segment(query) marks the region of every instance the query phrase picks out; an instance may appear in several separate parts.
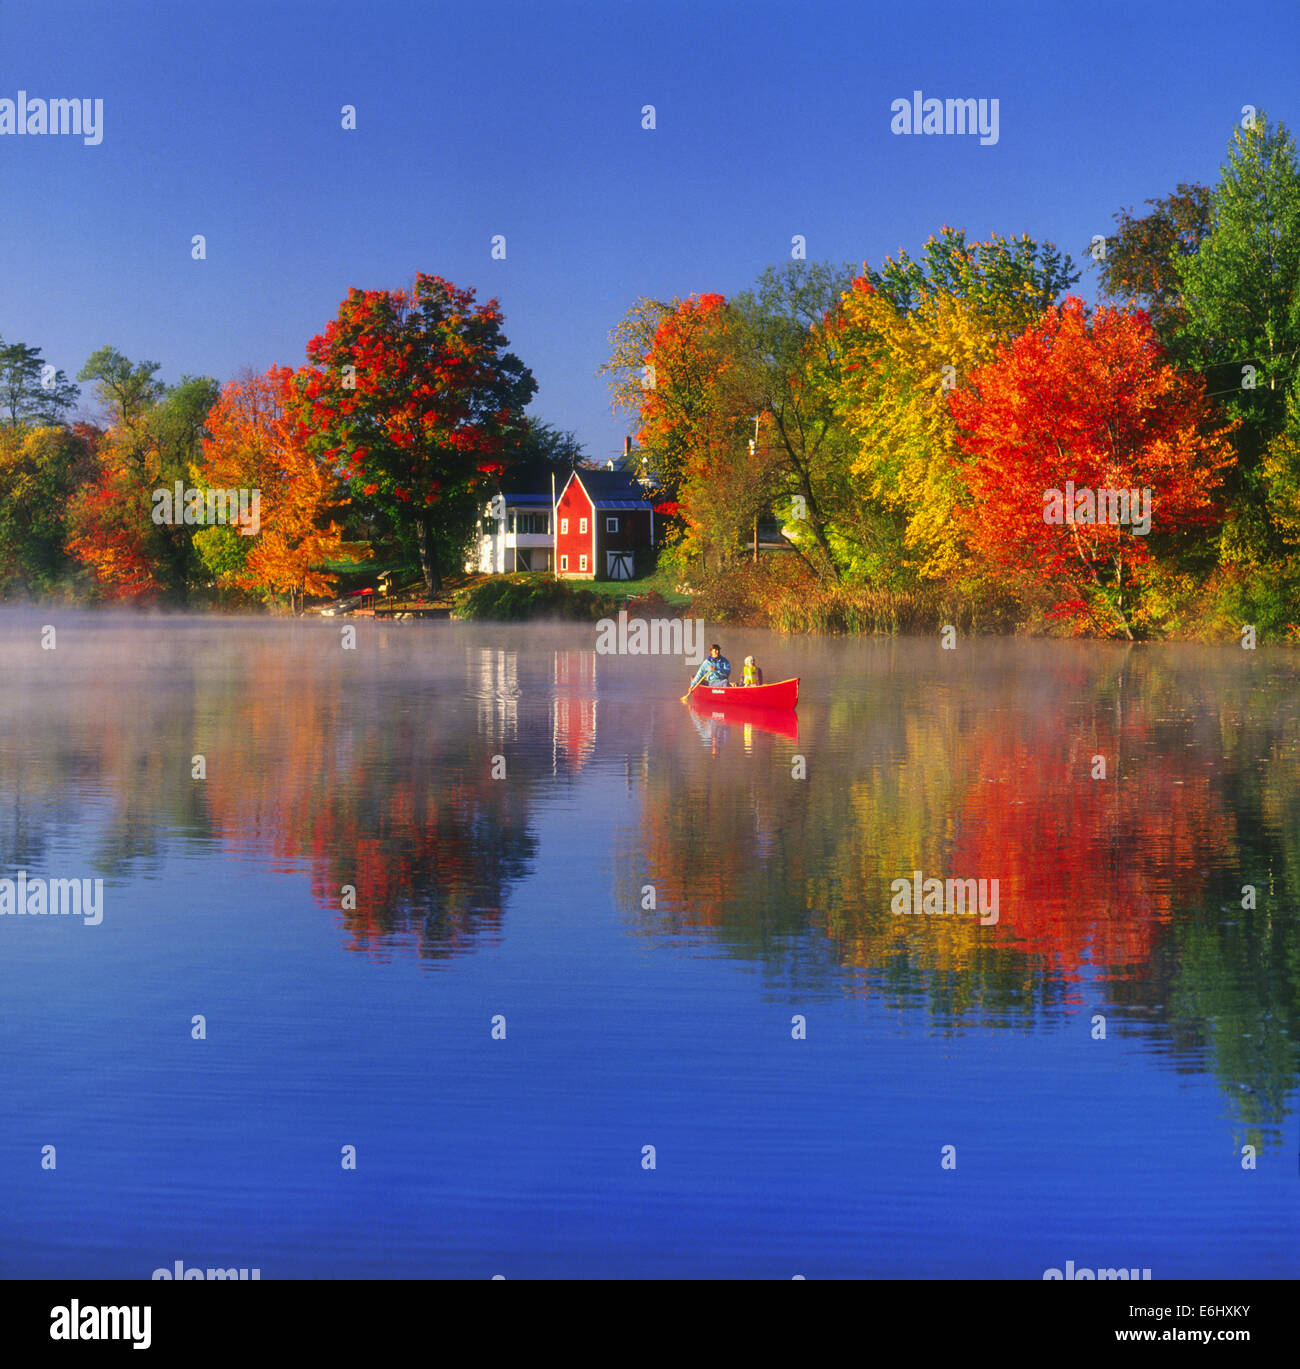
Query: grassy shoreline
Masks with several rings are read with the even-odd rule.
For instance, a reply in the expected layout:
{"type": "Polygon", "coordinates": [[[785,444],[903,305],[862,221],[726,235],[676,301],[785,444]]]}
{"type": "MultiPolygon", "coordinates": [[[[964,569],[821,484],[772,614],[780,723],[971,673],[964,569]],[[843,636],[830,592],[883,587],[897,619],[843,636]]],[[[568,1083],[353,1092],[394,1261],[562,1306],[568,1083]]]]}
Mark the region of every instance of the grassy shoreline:
{"type": "MultiPolygon", "coordinates": [[[[998,590],[965,592],[942,586],[900,589],[867,586],[783,583],[742,565],[685,593],[666,570],[635,581],[566,581],[541,573],[481,577],[461,587],[454,595],[453,618],[465,621],[596,620],[615,615],[621,608],[638,617],[697,617],[722,626],[767,629],[783,635],[850,636],[938,635],[950,627],[960,636],[1012,636],[1056,640],[1126,640],[1120,633],[1081,629],[1054,616],[1050,600],[1041,594],[1014,595],[998,590]]],[[[1206,605],[1199,612],[1185,611],[1170,623],[1138,634],[1133,641],[1243,645],[1243,625],[1206,605]]],[[[1300,645],[1300,635],[1260,632],[1256,636],[1260,644],[1300,645]]]]}

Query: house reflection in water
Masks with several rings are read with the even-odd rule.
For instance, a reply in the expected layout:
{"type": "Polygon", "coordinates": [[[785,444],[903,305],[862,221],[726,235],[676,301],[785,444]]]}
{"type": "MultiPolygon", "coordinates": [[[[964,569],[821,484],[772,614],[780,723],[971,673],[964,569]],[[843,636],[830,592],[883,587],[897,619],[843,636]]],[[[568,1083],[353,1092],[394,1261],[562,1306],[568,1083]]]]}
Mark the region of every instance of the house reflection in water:
{"type": "Polygon", "coordinates": [[[564,650],[553,653],[552,756],[553,773],[576,773],[584,766],[594,750],[596,738],[596,685],[597,655],[592,650],[564,650]]]}
{"type": "Polygon", "coordinates": [[[478,735],[485,741],[491,743],[513,741],[518,739],[518,711],[519,689],[517,651],[485,647],[470,650],[467,674],[471,690],[477,700],[478,735]]]}

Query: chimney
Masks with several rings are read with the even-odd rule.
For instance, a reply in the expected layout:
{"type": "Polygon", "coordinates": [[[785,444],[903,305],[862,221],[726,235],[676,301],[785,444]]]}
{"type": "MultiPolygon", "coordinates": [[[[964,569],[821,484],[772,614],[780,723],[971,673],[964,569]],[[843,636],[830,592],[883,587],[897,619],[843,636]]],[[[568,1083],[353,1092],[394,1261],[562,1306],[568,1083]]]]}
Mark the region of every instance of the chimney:
{"type": "Polygon", "coordinates": [[[625,436],[624,441],[623,455],[626,458],[630,457],[632,450],[632,438],[629,436],[625,436]]]}

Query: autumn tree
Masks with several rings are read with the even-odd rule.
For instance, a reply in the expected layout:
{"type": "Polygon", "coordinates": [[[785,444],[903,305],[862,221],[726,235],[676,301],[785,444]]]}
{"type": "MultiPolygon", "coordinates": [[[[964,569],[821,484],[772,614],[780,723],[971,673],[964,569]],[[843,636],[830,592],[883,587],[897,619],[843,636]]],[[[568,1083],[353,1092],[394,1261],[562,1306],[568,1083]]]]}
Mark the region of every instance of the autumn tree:
{"type": "Polygon", "coordinates": [[[1261,636],[1285,636],[1292,640],[1300,639],[1300,378],[1298,374],[1287,401],[1287,419],[1282,431],[1271,440],[1261,459],[1259,470],[1275,551],[1258,545],[1236,559],[1247,564],[1229,566],[1221,589],[1220,606],[1234,627],[1246,622],[1254,624],[1261,636]]]}
{"type": "Polygon", "coordinates": [[[864,535],[863,510],[846,477],[850,440],[834,409],[842,359],[838,336],[826,323],[834,317],[853,270],[824,263],[793,262],[764,272],[754,288],[731,299],[712,293],[669,302],[639,299],[613,333],[614,353],[602,371],[610,375],[615,403],[637,414],[640,440],[670,501],[679,507],[700,550],[734,551],[758,514],[772,508],[788,521],[795,550],[818,579],[837,580],[852,561],[854,543],[864,535]]]}
{"type": "Polygon", "coordinates": [[[66,551],[69,500],[94,471],[94,431],[86,428],[71,430],[60,427],[13,428],[0,426],[0,592],[4,597],[44,595],[66,587],[75,564],[66,551]]]}
{"type": "Polygon", "coordinates": [[[876,519],[868,578],[898,581],[904,567],[924,579],[948,579],[966,570],[969,556],[955,511],[966,495],[957,466],[961,456],[948,397],[969,374],[992,361],[998,347],[1034,322],[1078,274],[1052,244],[1039,244],[1026,237],[968,243],[963,232],[945,227],[914,260],[904,252],[855,278],[844,294],[835,329],[842,358],[842,379],[836,394],[837,410],[855,442],[848,468],[863,506],[874,505],[885,515],[876,519]]]}
{"type": "Polygon", "coordinates": [[[201,557],[219,582],[265,598],[285,593],[294,607],[305,597],[329,594],[338,582],[326,563],[370,555],[366,547],[346,541],[338,515],[348,502],[333,468],[314,457],[297,433],[287,409],[296,400],[293,371],[272,366],[263,376],[249,375],[227,384],[207,417],[201,453],[191,472],[197,484],[216,489],[247,489],[258,492],[260,526],[251,534],[227,524],[202,529],[194,538],[201,557]]]}
{"type": "Polygon", "coordinates": [[[186,482],[199,451],[206,417],[220,390],[215,379],[186,376],[170,387],[155,378],[160,365],[150,361],[135,363],[108,346],[91,355],[78,378],[91,381],[110,423],[97,448],[98,473],[78,494],[70,514],[74,528],[69,548],[93,573],[102,593],[109,598],[163,597],[184,604],[199,563],[193,547],[193,528],[180,520],[155,523],[153,492],[186,482]]]}
{"type": "Polygon", "coordinates": [[[1266,479],[1270,512],[1281,541],[1291,556],[1300,557],[1300,377],[1289,395],[1287,410],[1288,420],[1283,430],[1270,444],[1261,466],[1266,479]]]}
{"type": "Polygon", "coordinates": [[[662,302],[643,296],[636,299],[608,335],[611,351],[609,359],[599,367],[596,374],[607,377],[611,398],[611,411],[617,415],[621,409],[635,424],[637,445],[655,464],[654,476],[665,491],[675,494],[680,477],[671,451],[650,450],[646,425],[646,408],[657,384],[650,360],[658,328],[682,301],[662,302]]]}
{"type": "Polygon", "coordinates": [[[1142,574],[1153,558],[1149,538],[1141,533],[1143,491],[1150,520],[1146,533],[1168,536],[1212,522],[1216,512],[1213,497],[1231,460],[1229,425],[1216,421],[1202,381],[1171,366],[1146,315],[1102,308],[1090,320],[1080,299],[1073,297],[1047,310],[1042,322],[999,348],[995,360],[973,373],[948,397],[963,449],[972,459],[959,468],[972,497],[968,531],[973,545],[997,565],[1024,573],[1059,592],[1058,612],[1104,633],[1119,632],[1131,639],[1139,619],[1142,574]],[[1100,504],[1104,491],[1132,491],[1139,505],[1122,524],[1117,499],[1100,504]],[[1077,496],[1066,509],[1069,481],[1077,496]]]}
{"type": "Polygon", "coordinates": [[[685,535],[682,544],[687,555],[702,555],[711,569],[719,573],[748,552],[748,545],[757,523],[780,497],[781,453],[772,440],[770,416],[757,414],[754,422],[746,423],[742,418],[723,431],[712,434],[695,449],[673,511],[684,521],[685,535]]]}
{"type": "Polygon", "coordinates": [[[707,293],[661,307],[648,341],[632,325],[648,316],[639,305],[624,323],[647,350],[624,357],[621,369],[611,364],[626,401],[635,407],[640,426],[636,435],[645,459],[685,523],[684,554],[711,558],[718,568],[737,556],[741,540],[772,497],[774,464],[769,433],[761,433],[743,373],[737,367],[733,334],[734,316],[721,294],[707,293]]]}
{"type": "Polygon", "coordinates": [[[386,523],[406,548],[417,552],[429,593],[440,590],[442,568],[451,564],[472,534],[484,498],[507,465],[536,384],[527,368],[508,350],[497,300],[476,306],[474,292],[422,272],[410,292],[352,289],[326,330],[307,344],[310,365],[298,372],[293,410],[299,438],[346,479],[356,502],[386,523]]]}
{"type": "Polygon", "coordinates": [[[718,293],[707,293],[665,303],[643,298],[633,305],[611,335],[613,353],[601,371],[610,376],[615,405],[631,412],[637,425],[636,439],[666,497],[677,500],[690,470],[699,470],[703,453],[717,441],[722,428],[735,426],[734,415],[727,411],[728,398],[718,384],[729,364],[725,343],[726,299],[718,293]]]}
{"type": "Polygon", "coordinates": [[[168,589],[160,572],[160,562],[151,530],[151,508],[144,489],[128,479],[112,460],[94,478],[79,488],[69,505],[67,550],[91,575],[97,594],[108,601],[136,602],[162,597],[168,589]]]}
{"type": "Polygon", "coordinates": [[[1103,292],[1109,299],[1121,304],[1134,304],[1145,309],[1167,348],[1187,321],[1179,269],[1184,259],[1196,253],[1210,226],[1210,189],[1202,184],[1181,182],[1169,196],[1144,201],[1150,211],[1140,216],[1127,207],[1114,214],[1117,229],[1100,244],[1089,244],[1088,252],[1096,264],[1103,292]]]}

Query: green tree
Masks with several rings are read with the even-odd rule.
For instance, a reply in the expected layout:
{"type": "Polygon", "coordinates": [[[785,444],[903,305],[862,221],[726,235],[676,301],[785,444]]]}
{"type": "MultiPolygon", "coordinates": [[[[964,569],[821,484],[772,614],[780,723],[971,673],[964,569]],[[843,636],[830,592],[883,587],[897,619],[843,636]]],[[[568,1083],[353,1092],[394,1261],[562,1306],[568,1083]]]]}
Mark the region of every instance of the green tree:
{"type": "Polygon", "coordinates": [[[6,345],[0,340],[0,407],[11,427],[30,424],[50,427],[63,423],[65,413],[78,399],[80,391],[63,373],[43,361],[40,349],[19,343],[6,345]]]}
{"type": "MultiPolygon", "coordinates": [[[[206,416],[220,396],[220,385],[211,377],[186,377],[167,389],[149,416],[147,426],[150,443],[155,453],[156,487],[173,486],[178,479],[184,483],[200,463],[206,416]]],[[[175,597],[184,603],[196,578],[198,559],[193,543],[196,528],[178,522],[161,525],[159,542],[167,567],[165,579],[175,597]]]]}
{"type": "Polygon", "coordinates": [[[878,270],[865,270],[867,282],[884,291],[899,310],[909,314],[937,296],[946,295],[961,299],[1021,297],[1027,293],[1040,314],[1080,278],[1071,258],[1050,242],[1039,243],[1025,235],[1010,240],[995,236],[986,241],[967,244],[965,231],[944,226],[938,235],[930,238],[919,260],[902,251],[878,270]]]}
{"type": "Polygon", "coordinates": [[[830,325],[855,274],[850,263],[791,262],[765,270],[754,288],[733,298],[728,311],[726,342],[732,361],[719,388],[734,419],[758,416],[769,446],[771,478],[782,496],[791,497],[795,514],[806,523],[808,536],[796,539],[796,546],[820,578],[840,582],[844,558],[832,546],[836,527],[854,518],[847,468],[853,444],[836,411],[843,359],[837,331],[830,325]]]}
{"type": "Polygon", "coordinates": [[[1211,226],[1196,253],[1179,259],[1177,266],[1187,320],[1182,331],[1192,363],[1205,370],[1212,390],[1241,422],[1237,436],[1238,468],[1230,487],[1237,513],[1224,530],[1224,560],[1248,563],[1281,551],[1259,462],[1266,447],[1285,428],[1287,395],[1300,363],[1300,172],[1293,138],[1280,123],[1274,128],[1260,112],[1250,128],[1236,130],[1220,180],[1211,194],[1211,226]]]}
{"type": "Polygon", "coordinates": [[[93,382],[95,394],[106,407],[111,422],[118,427],[131,427],[142,416],[153,408],[162,397],[166,387],[155,378],[161,363],[149,361],[133,363],[112,347],[102,347],[89,357],[78,376],[79,380],[93,382]]]}
{"type": "Polygon", "coordinates": [[[560,429],[534,416],[526,416],[522,431],[511,452],[511,459],[505,475],[510,481],[522,484],[544,476],[552,471],[566,475],[573,468],[587,465],[586,450],[573,431],[560,429]]]}

